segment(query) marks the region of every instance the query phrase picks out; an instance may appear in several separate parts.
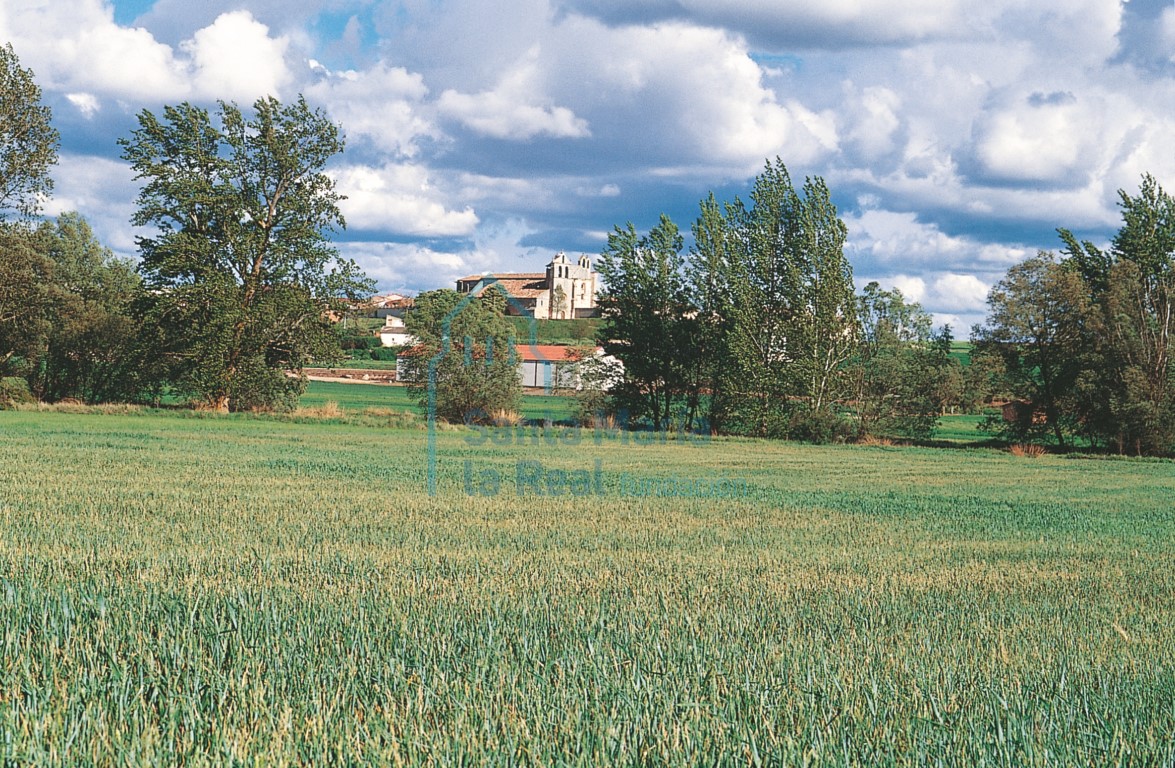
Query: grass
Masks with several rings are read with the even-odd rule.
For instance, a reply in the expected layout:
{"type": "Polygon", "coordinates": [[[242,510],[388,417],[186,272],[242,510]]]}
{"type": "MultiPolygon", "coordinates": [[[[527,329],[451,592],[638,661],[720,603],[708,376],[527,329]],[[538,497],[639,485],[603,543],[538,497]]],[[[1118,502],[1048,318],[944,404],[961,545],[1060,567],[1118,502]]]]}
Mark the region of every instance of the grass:
{"type": "Polygon", "coordinates": [[[0,411],[0,764],[212,764],[861,765],[1171,765],[1175,727],[1175,466],[1171,462],[1012,457],[1005,451],[777,444],[747,440],[614,442],[564,432],[558,449],[514,431],[482,436],[452,430],[438,434],[439,494],[425,494],[424,433],[340,424],[140,412],[100,415],[0,411]],[[624,476],[739,478],[745,493],[731,499],[622,496],[624,476]],[[539,461],[549,479],[594,471],[598,459],[602,496],[517,496],[512,483],[519,461],[539,461]],[[477,498],[466,494],[466,460],[476,477],[503,477],[500,494],[477,498]]]}
{"type": "MultiPolygon", "coordinates": [[[[328,382],[309,382],[307,389],[300,402],[303,407],[320,407],[329,402],[334,402],[344,410],[380,409],[387,408],[421,413],[417,400],[406,387],[398,386],[328,382]]],[[[572,417],[576,409],[574,398],[570,396],[552,395],[523,395],[521,413],[525,418],[536,419],[567,420],[572,417]]]]}

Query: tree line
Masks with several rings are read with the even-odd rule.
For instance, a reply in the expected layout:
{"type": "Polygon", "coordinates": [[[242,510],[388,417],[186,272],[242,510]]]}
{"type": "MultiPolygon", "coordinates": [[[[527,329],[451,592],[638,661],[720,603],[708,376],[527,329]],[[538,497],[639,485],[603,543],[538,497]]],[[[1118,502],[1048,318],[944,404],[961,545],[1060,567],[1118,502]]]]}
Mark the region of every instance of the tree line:
{"type": "MultiPolygon", "coordinates": [[[[756,177],[746,199],[701,201],[688,250],[682,232],[667,215],[645,234],[629,224],[612,231],[597,264],[603,280],[601,345],[623,370],[591,357],[582,362],[581,419],[616,418],[651,427],[794,439],[929,438],[945,409],[975,410],[993,399],[1014,401],[1013,418],[991,417],[986,427],[1002,438],[1156,455],[1175,452],[1175,378],[1170,348],[1175,300],[1175,203],[1152,176],[1144,176],[1138,194],[1119,193],[1123,225],[1105,250],[1060,228],[1060,253],[1043,252],[1011,268],[989,294],[987,322],[975,328],[970,366],[951,356],[951,328],[934,329],[929,314],[898,292],[872,282],[857,294],[844,248],[847,232],[824,181],[816,176],[796,185],[778,158],[756,177]]],[[[51,191],[59,139],[34,78],[7,45],[0,50],[0,406],[15,399],[151,402],[166,395],[217,410],[292,408],[305,387],[304,364],[342,356],[332,316],[375,288],[353,262],[339,257],[328,236],[345,225],[326,163],[345,148],[341,129],[300,97],[290,105],[264,97],[248,111],[221,101],[215,114],[188,103],[138,113],[138,128],[118,143],[142,186],[131,223],[140,228],[138,264],[116,259],[76,212],[42,222],[37,216],[51,191]]],[[[434,407],[449,418],[514,410],[520,393],[512,362],[492,351],[511,348],[511,328],[503,316],[507,297],[486,294],[448,328],[435,327],[463,301],[453,291],[425,293],[405,321],[433,355],[446,342],[469,348],[439,364],[434,407]]]]}
{"type": "Polygon", "coordinates": [[[993,402],[1011,401],[1010,419],[1002,412],[989,416],[983,427],[1002,439],[1157,455],[1175,452],[1175,381],[1170,345],[1175,294],[1175,203],[1151,176],[1144,176],[1139,194],[1119,193],[1123,224],[1107,251],[1060,228],[1062,254],[1043,252],[1011,268],[989,294],[987,323],[971,329],[975,343],[968,366],[953,356],[950,326],[934,330],[930,315],[899,292],[870,283],[857,295],[844,249],[846,231],[822,178],[809,178],[798,188],[778,158],[756,178],[748,197],[721,204],[711,195],[700,203],[689,250],[676,224],[666,215],[644,235],[629,224],[612,232],[598,264],[605,283],[603,347],[623,365],[622,382],[606,397],[588,396],[600,416],[623,413],[656,429],[708,429],[719,433],[825,441],[878,437],[929,439],[947,408],[974,412],[993,402]]]}
{"type": "Polygon", "coordinates": [[[872,282],[857,296],[844,248],[847,232],[824,181],[816,176],[796,186],[783,162],[777,159],[755,178],[747,199],[720,203],[712,194],[701,202],[688,251],[678,226],[666,215],[645,235],[630,225],[614,228],[598,264],[605,285],[603,349],[623,365],[623,379],[605,406],[648,422],[653,429],[711,430],[719,433],[829,441],[882,433],[911,438],[928,438],[941,411],[961,395],[949,385],[962,380],[962,372],[950,353],[950,329],[933,332],[931,317],[917,304],[872,282]]]}
{"type": "Polygon", "coordinates": [[[995,426],[1009,440],[1039,440],[1048,435],[1062,449],[1081,441],[1098,448],[1140,455],[1168,455],[1175,451],[1175,366],[1171,346],[1175,322],[1175,201],[1151,175],[1145,175],[1137,195],[1119,191],[1122,224],[1107,250],[1077,238],[1067,229],[1058,229],[1063,246],[1059,253],[1043,252],[1013,267],[990,293],[988,323],[974,330],[978,354],[990,361],[1002,387],[1026,403],[1014,419],[995,426]]]}
{"type": "Polygon", "coordinates": [[[156,402],[165,395],[219,411],[293,407],[304,388],[303,365],[313,359],[342,356],[331,316],[375,288],[354,263],[339,256],[327,234],[344,226],[333,181],[322,169],[345,146],[340,128],[300,98],[286,105],[273,98],[259,99],[250,112],[221,101],[215,114],[188,103],[138,114],[138,128],[118,144],[142,185],[132,223],[148,233],[137,238],[140,259],[136,266],[113,257],[76,212],[39,223],[36,217],[52,188],[50,170],[57,160],[58,137],[31,71],[21,67],[11,45],[0,48],[0,375],[5,377],[0,399],[156,402]]]}

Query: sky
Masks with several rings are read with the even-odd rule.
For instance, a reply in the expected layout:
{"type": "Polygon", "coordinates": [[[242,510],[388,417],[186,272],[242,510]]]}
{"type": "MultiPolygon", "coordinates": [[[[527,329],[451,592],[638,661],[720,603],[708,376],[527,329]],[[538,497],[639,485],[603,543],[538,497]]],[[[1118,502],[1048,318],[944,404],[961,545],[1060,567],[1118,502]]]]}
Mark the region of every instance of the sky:
{"type": "Polygon", "coordinates": [[[136,115],[186,101],[212,107],[219,98],[246,106],[265,94],[289,101],[302,94],[344,128],[348,148],[328,168],[343,195],[347,229],[332,236],[340,252],[360,264],[384,292],[414,293],[487,271],[540,271],[556,252],[599,254],[612,227],[630,222],[645,231],[665,212],[687,233],[702,198],[744,196],[768,159],[781,158],[798,184],[806,176],[823,176],[850,234],[846,249],[859,288],[874,280],[920,302],[960,337],[984,317],[986,293],[1010,266],[1042,249],[1058,249],[1057,226],[1103,244],[1119,226],[1118,190],[1135,193],[1144,172],[1175,191],[1175,0],[644,0],[21,0],[5,0],[0,6],[0,41],[11,42],[23,66],[33,69],[62,138],[55,193],[44,213],[79,210],[116,254],[134,257],[136,231],[129,225],[139,188],[116,143],[137,127],[136,115]]]}

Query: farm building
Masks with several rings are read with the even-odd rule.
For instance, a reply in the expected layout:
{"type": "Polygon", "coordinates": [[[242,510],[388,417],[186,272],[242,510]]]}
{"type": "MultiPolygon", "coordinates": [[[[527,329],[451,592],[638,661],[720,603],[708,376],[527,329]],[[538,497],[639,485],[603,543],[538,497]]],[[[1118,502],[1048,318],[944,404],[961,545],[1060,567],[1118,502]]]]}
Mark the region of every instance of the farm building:
{"type": "Polygon", "coordinates": [[[417,343],[417,338],[407,331],[404,320],[395,315],[387,315],[385,319],[385,325],[374,333],[379,338],[383,347],[411,346],[417,343]]]}
{"type": "MultiPolygon", "coordinates": [[[[568,346],[519,344],[514,346],[514,356],[517,361],[519,377],[524,387],[533,388],[582,388],[577,364],[584,360],[585,354],[592,354],[603,359],[613,360],[604,356],[602,348],[597,347],[593,352],[568,346]]],[[[397,379],[401,381],[412,381],[413,360],[424,352],[424,348],[417,346],[405,350],[397,356],[397,379]]]]}
{"type": "Polygon", "coordinates": [[[547,266],[544,273],[502,273],[467,276],[456,281],[457,291],[464,294],[472,292],[482,283],[495,285],[513,300],[507,307],[507,313],[513,315],[528,313],[536,319],[572,319],[598,316],[598,277],[588,256],[582,255],[573,264],[563,252],[559,252],[547,266]]]}

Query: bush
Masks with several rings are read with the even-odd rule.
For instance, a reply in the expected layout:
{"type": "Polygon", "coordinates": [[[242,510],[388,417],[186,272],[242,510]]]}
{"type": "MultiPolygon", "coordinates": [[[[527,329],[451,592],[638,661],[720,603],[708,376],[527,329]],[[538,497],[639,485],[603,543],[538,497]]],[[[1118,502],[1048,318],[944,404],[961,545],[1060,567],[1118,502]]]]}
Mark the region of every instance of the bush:
{"type": "Polygon", "coordinates": [[[841,414],[826,410],[815,411],[799,410],[792,415],[788,428],[788,435],[790,439],[816,443],[842,443],[856,439],[858,430],[854,422],[841,414]]]}
{"type": "Polygon", "coordinates": [[[26,380],[18,377],[2,377],[0,381],[0,410],[6,410],[20,404],[26,404],[36,402],[26,380]]]}
{"type": "Polygon", "coordinates": [[[345,350],[370,350],[382,347],[382,342],[377,336],[371,335],[365,335],[361,336],[345,336],[340,339],[340,347],[345,350]]]}
{"type": "Polygon", "coordinates": [[[369,354],[370,359],[378,361],[396,361],[399,350],[395,348],[381,347],[376,349],[372,349],[369,354]]]}

